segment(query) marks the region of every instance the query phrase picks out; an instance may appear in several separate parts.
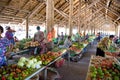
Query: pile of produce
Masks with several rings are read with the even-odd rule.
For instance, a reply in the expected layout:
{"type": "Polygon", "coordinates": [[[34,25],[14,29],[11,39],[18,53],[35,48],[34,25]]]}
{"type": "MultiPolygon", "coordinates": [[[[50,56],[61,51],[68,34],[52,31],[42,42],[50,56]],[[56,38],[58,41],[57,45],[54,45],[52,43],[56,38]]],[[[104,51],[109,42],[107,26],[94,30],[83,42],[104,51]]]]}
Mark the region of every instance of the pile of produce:
{"type": "Polygon", "coordinates": [[[109,58],[97,57],[93,56],[95,57],[92,57],[89,69],[88,73],[87,80],[120,80],[120,64],[113,58],[109,58]]]}
{"type": "Polygon", "coordinates": [[[31,47],[36,47],[40,45],[41,44],[37,41],[33,42],[34,41],[30,41],[25,43],[25,48],[24,46],[25,49],[31,47]]]}
{"type": "Polygon", "coordinates": [[[105,52],[105,55],[108,56],[113,57],[117,57],[119,53],[120,52],[105,52]]]}
{"type": "Polygon", "coordinates": [[[110,52],[116,52],[117,50],[115,47],[111,46],[110,46],[108,50],[110,52]]]}
{"type": "Polygon", "coordinates": [[[42,61],[39,60],[38,62],[36,58],[31,58],[33,59],[29,58],[30,59],[23,57],[21,57],[18,62],[18,66],[21,67],[34,68],[38,69],[39,68],[41,67],[42,61]]]}
{"type": "Polygon", "coordinates": [[[31,41],[32,41],[31,37],[30,39],[24,39],[18,42],[17,41],[14,47],[14,51],[15,53],[16,51],[15,50],[19,50],[17,49],[22,50],[25,48],[25,43],[31,41]]]}
{"type": "Polygon", "coordinates": [[[24,80],[24,78],[28,76],[30,74],[36,70],[32,68],[22,67],[20,67],[14,64],[12,65],[6,66],[2,66],[0,69],[0,80],[24,80]]]}
{"type": "Polygon", "coordinates": [[[64,45],[64,41],[62,39],[59,43],[59,45],[64,45]]]}
{"type": "Polygon", "coordinates": [[[80,52],[83,47],[84,49],[84,44],[80,43],[73,43],[72,47],[70,47],[70,50],[77,52],[80,52]]]}
{"type": "Polygon", "coordinates": [[[53,60],[60,56],[61,54],[61,52],[53,52],[49,51],[49,52],[45,54],[41,54],[41,55],[36,57],[36,58],[38,61],[42,61],[43,66],[44,65],[47,65],[49,63],[53,60]]]}
{"type": "Polygon", "coordinates": [[[76,52],[80,52],[81,50],[81,48],[77,48],[76,46],[72,46],[71,48],[70,46],[70,50],[76,52]]]}
{"type": "Polygon", "coordinates": [[[62,48],[56,47],[52,49],[52,52],[57,52],[65,50],[64,48],[62,48]]]}

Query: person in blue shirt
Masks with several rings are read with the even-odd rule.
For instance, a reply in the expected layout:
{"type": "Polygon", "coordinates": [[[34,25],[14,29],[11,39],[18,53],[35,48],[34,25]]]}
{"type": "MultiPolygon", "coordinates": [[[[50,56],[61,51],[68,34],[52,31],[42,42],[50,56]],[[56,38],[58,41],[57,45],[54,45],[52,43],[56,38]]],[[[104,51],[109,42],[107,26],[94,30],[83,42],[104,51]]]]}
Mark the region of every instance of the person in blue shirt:
{"type": "Polygon", "coordinates": [[[6,61],[6,56],[10,55],[10,53],[12,50],[12,46],[9,40],[5,37],[3,37],[1,36],[3,32],[4,31],[2,26],[0,26],[0,67],[6,65],[7,64],[6,61]]]}

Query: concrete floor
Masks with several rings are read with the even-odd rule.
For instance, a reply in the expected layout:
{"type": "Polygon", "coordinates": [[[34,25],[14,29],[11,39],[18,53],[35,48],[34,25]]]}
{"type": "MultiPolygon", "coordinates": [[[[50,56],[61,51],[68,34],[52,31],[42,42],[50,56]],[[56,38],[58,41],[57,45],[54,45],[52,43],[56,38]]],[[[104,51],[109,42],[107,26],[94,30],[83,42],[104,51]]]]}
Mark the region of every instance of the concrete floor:
{"type": "Polygon", "coordinates": [[[96,51],[96,45],[91,45],[88,49],[86,53],[85,52],[82,58],[81,58],[79,62],[70,62],[69,67],[67,63],[68,63],[66,60],[66,62],[63,66],[57,69],[61,76],[61,79],[59,80],[85,80],[86,78],[87,73],[90,59],[91,57],[91,55],[95,55],[96,51]]]}

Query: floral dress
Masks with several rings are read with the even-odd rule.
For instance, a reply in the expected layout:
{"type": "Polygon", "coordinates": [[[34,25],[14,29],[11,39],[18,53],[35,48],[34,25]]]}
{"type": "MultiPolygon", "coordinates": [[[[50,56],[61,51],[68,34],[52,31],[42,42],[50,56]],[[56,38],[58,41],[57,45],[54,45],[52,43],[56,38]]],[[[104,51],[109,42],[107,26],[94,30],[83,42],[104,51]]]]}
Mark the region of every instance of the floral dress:
{"type": "Polygon", "coordinates": [[[6,65],[6,61],[5,52],[7,51],[7,47],[10,45],[10,41],[6,38],[0,38],[0,68],[2,65],[6,65]]]}

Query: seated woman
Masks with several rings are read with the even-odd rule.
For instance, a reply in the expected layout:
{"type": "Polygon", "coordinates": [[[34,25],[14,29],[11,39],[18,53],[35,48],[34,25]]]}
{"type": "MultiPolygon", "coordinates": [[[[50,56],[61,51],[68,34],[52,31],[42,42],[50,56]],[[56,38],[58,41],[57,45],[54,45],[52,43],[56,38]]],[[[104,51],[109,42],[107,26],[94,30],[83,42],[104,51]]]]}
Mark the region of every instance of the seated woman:
{"type": "Polygon", "coordinates": [[[97,47],[96,56],[100,56],[105,57],[105,52],[107,49],[108,44],[109,40],[109,39],[110,38],[106,37],[104,38],[98,43],[97,47]]]}
{"type": "Polygon", "coordinates": [[[71,36],[68,36],[65,41],[64,43],[64,47],[67,48],[71,47],[72,45],[71,36]]]}
{"type": "Polygon", "coordinates": [[[9,40],[8,39],[1,36],[3,32],[4,31],[2,26],[0,26],[0,67],[6,65],[7,64],[6,61],[6,56],[10,55],[10,53],[12,50],[12,46],[9,40]]]}

